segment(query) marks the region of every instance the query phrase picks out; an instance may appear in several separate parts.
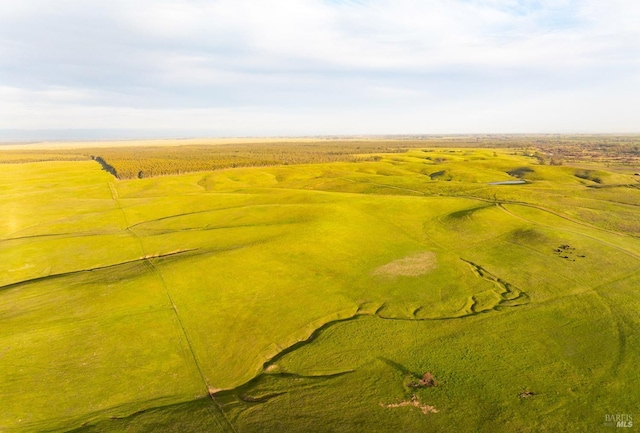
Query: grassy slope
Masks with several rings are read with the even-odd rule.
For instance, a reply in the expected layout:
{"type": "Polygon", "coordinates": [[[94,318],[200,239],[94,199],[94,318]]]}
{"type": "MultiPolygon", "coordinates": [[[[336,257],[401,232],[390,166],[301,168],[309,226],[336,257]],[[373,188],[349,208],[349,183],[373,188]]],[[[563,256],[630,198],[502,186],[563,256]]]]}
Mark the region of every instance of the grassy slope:
{"type": "Polygon", "coordinates": [[[239,432],[280,428],[286,431],[395,431],[417,428],[426,431],[579,431],[601,427],[605,413],[631,413],[638,404],[636,363],[640,349],[632,333],[637,330],[639,241],[623,233],[639,233],[637,213],[640,190],[624,186],[635,182],[632,176],[599,174],[607,189],[594,189],[571,168],[534,165],[527,157],[467,149],[390,155],[379,162],[246,169],[132,181],[115,181],[92,162],[7,165],[0,176],[3,209],[8,209],[1,229],[0,256],[5,267],[0,290],[0,394],[8,404],[0,417],[0,427],[20,430],[68,428],[153,407],[158,408],[117,421],[102,421],[90,429],[145,431],[159,427],[180,431],[225,430],[228,418],[239,432]],[[437,268],[422,276],[376,275],[375,270],[387,263],[425,251],[436,252],[437,268]],[[485,182],[512,179],[504,172],[524,165],[533,169],[524,175],[535,183],[522,186],[488,186],[485,182]],[[405,383],[429,369],[442,384],[437,388],[412,390],[405,383]],[[440,411],[426,416],[414,407],[387,408],[380,405],[409,400],[412,394],[440,411]],[[360,318],[337,323],[317,332],[312,344],[302,345],[270,361],[265,375],[262,364],[331,321],[355,316],[360,318]],[[491,278],[499,278],[526,294],[508,293],[491,278]],[[575,248],[566,260],[553,251],[564,243],[575,248]],[[516,395],[524,388],[537,394],[525,400],[516,395]],[[207,388],[215,393],[216,403],[205,397],[207,388]],[[482,267],[485,277],[461,258],[482,267]]]}

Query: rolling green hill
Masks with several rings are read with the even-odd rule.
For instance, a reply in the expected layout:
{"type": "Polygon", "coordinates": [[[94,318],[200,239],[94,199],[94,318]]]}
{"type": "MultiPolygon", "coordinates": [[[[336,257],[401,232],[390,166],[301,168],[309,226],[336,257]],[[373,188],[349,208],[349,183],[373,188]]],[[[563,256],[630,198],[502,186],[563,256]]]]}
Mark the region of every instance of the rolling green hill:
{"type": "Polygon", "coordinates": [[[608,431],[605,414],[632,414],[640,404],[640,315],[640,183],[631,169],[611,169],[602,164],[542,165],[539,158],[507,149],[412,149],[405,153],[381,154],[363,161],[243,168],[119,181],[92,160],[3,164],[0,176],[0,358],[0,431],[185,431],[256,432],[396,431],[507,432],[608,431]],[[519,185],[489,185],[518,178],[527,182],[519,185]]]}

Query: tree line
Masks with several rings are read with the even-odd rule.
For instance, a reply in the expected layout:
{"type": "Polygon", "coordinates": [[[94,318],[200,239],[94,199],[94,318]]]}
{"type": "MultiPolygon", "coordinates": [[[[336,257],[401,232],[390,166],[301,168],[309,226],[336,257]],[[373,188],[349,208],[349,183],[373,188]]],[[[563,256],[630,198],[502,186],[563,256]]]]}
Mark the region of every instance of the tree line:
{"type": "Polygon", "coordinates": [[[399,153],[416,148],[513,148],[524,154],[536,157],[540,164],[562,164],[564,160],[568,162],[592,160],[613,164],[627,165],[640,163],[640,136],[626,135],[619,136],[605,135],[565,135],[551,134],[529,135],[509,135],[486,134],[480,135],[422,136],[405,136],[352,139],[331,138],[314,141],[217,144],[199,144],[181,145],[177,139],[175,145],[155,146],[101,147],[49,150],[3,150],[0,146],[0,163],[94,160],[110,173],[120,179],[130,179],[241,167],[254,167],[280,165],[377,160],[380,154],[399,153]]]}

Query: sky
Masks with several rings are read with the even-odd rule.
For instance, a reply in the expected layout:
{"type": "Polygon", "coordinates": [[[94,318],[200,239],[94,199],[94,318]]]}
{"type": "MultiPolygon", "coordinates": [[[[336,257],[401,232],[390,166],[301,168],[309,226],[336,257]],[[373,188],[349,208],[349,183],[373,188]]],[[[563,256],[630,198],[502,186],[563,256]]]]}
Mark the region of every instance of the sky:
{"type": "Polygon", "coordinates": [[[636,0],[179,0],[0,0],[0,138],[107,138],[225,136],[281,136],[488,133],[640,133],[640,3],[636,0]]]}

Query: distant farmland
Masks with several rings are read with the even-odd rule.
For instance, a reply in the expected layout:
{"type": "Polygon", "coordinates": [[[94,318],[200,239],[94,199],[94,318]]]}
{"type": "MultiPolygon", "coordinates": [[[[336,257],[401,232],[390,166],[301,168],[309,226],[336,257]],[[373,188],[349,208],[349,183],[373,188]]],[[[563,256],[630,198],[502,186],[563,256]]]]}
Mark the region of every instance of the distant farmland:
{"type": "Polygon", "coordinates": [[[631,414],[640,406],[640,341],[640,209],[640,138],[631,136],[456,136],[286,142],[129,146],[0,150],[0,182],[3,217],[0,221],[0,358],[0,431],[174,432],[307,432],[418,431],[425,432],[606,431],[607,416],[631,414]]]}

